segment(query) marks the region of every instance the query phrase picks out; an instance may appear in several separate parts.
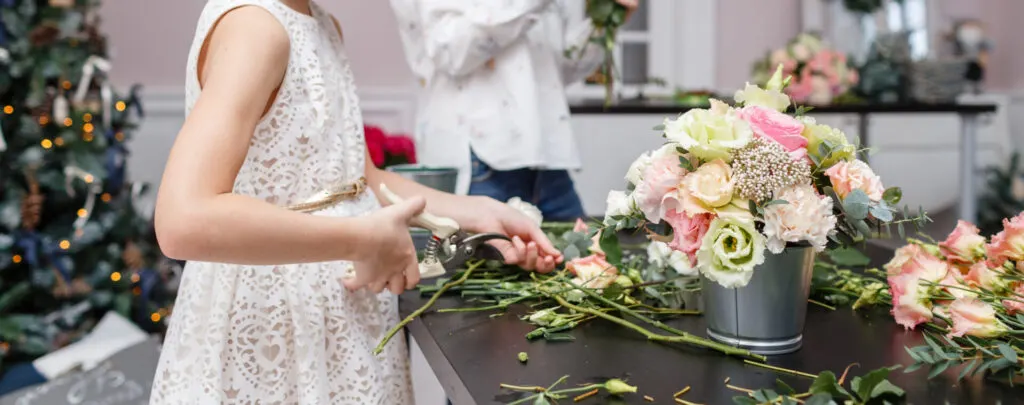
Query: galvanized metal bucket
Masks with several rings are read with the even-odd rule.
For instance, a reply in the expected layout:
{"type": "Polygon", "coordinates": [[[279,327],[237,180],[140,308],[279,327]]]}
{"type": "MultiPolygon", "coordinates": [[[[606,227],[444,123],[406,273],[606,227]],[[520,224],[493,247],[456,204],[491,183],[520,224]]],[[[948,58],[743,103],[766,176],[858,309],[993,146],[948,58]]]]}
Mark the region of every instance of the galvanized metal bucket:
{"type": "MultiPolygon", "coordinates": [[[[421,166],[423,165],[408,164],[410,165],[399,165],[388,167],[386,170],[397,173],[401,176],[431,188],[450,193],[455,193],[457,181],[458,169],[452,168],[421,166]]],[[[430,231],[414,228],[410,231],[416,249],[424,249],[431,236],[430,231]]]]}
{"type": "Polygon", "coordinates": [[[731,289],[723,287],[715,282],[702,277],[703,310],[709,337],[720,342],[749,350],[757,354],[774,355],[795,352],[802,346],[802,338],[813,271],[815,253],[812,247],[788,247],[783,253],[777,255],[766,252],[766,261],[756,268],[749,284],[744,287],[731,289]]]}

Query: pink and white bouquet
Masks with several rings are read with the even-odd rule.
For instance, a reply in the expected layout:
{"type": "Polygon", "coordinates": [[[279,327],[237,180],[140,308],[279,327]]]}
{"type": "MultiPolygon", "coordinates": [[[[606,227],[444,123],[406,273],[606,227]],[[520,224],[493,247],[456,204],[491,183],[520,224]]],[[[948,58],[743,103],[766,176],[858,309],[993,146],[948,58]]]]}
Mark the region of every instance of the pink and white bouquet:
{"type": "Polygon", "coordinates": [[[782,48],[771,51],[766,57],[755,63],[753,80],[757,83],[765,83],[776,66],[782,66],[783,74],[792,77],[792,81],[785,91],[795,103],[815,105],[828,105],[836,98],[846,93],[859,82],[858,72],[848,59],[846,54],[831,49],[815,35],[803,33],[799,35],[782,48]]]}
{"type": "Polygon", "coordinates": [[[626,175],[629,190],[610,192],[604,225],[615,230],[636,227],[646,223],[668,223],[673,234],[652,236],[687,256],[688,262],[704,276],[728,288],[745,286],[767,254],[780,254],[788,246],[813,246],[817,251],[861,241],[892,222],[900,226],[909,219],[895,221],[896,208],[902,192],[897,188],[885,189],[880,179],[865,162],[856,159],[856,149],[839,129],[816,123],[812,118],[785,114],[791,103],[784,91],[783,67],[778,68],[764,88],[750,84],[735,94],[735,107],[714,99],[709,109],[692,109],[658,127],[667,141],[660,149],[643,154],[631,165],[626,175]]]}

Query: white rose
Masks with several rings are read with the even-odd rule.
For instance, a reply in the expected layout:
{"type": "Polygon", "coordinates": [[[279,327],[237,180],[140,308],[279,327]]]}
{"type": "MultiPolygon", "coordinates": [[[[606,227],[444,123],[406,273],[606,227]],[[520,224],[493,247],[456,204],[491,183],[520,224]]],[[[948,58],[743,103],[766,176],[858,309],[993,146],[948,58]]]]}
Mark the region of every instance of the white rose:
{"type": "Polygon", "coordinates": [[[695,275],[697,270],[696,268],[692,266],[689,257],[683,252],[673,249],[666,243],[658,241],[654,241],[649,244],[647,249],[648,257],[648,262],[660,268],[670,268],[680,275],[695,275]]]}
{"type": "Polygon", "coordinates": [[[782,77],[782,66],[779,65],[772,77],[768,81],[765,88],[747,83],[744,89],[738,91],[734,94],[734,98],[737,103],[743,103],[744,106],[760,106],[779,111],[784,111],[790,106],[791,102],[789,96],[782,92],[784,81],[782,77]]]}
{"type": "Polygon", "coordinates": [[[785,200],[787,204],[777,204],[769,206],[764,209],[764,215],[765,223],[764,232],[767,238],[767,246],[770,251],[776,254],[782,253],[787,242],[807,241],[819,252],[823,250],[828,241],[828,235],[834,230],[837,220],[833,213],[833,201],[828,196],[819,196],[811,185],[794,185],[782,190],[775,198],[779,200],[785,200]]]}
{"type": "Polygon", "coordinates": [[[632,195],[629,195],[621,191],[613,191],[608,194],[606,202],[607,206],[605,215],[606,219],[615,216],[631,216],[635,211],[635,204],[632,195]]]}
{"type": "Polygon", "coordinates": [[[721,159],[731,161],[731,152],[746,145],[753,137],[752,129],[746,121],[739,117],[735,110],[727,107],[720,101],[712,100],[712,109],[692,109],[674,120],[666,120],[665,125],[666,129],[665,134],[669,140],[677,143],[695,156],[703,160],[721,159]]]}
{"type": "Polygon", "coordinates": [[[643,177],[643,174],[652,163],[653,159],[650,153],[646,152],[638,157],[631,165],[628,170],[625,178],[630,184],[635,186],[641,182],[643,177]]]}
{"type": "Polygon", "coordinates": [[[543,213],[535,206],[522,200],[518,197],[514,197],[507,202],[508,205],[519,211],[535,222],[538,227],[543,223],[543,213]]]}

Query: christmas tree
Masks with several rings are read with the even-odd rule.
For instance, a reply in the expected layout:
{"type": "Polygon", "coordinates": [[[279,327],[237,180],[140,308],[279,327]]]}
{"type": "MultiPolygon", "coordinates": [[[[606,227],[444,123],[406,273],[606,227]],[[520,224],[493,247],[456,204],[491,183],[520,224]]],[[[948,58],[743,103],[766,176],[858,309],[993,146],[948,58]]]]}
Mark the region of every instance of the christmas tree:
{"type": "Polygon", "coordinates": [[[167,286],[169,275],[156,265],[162,261],[149,220],[139,212],[138,201],[147,191],[144,185],[130,183],[125,172],[126,146],[142,114],[137,87],[119,94],[108,79],[107,42],[100,32],[97,0],[0,0],[0,160],[0,375],[6,366],[31,360],[80,338],[108,311],[117,311],[149,332],[161,332],[173,298],[167,286]]]}

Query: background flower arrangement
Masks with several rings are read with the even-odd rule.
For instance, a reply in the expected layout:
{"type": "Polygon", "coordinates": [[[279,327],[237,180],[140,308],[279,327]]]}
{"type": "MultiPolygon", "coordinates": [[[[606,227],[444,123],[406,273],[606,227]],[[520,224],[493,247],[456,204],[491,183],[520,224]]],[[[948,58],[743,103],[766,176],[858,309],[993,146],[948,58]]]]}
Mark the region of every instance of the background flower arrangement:
{"type": "Polygon", "coordinates": [[[610,192],[604,226],[616,230],[634,228],[646,222],[668,224],[672,229],[672,236],[652,235],[653,239],[667,243],[673,250],[685,253],[690,267],[699,268],[701,275],[728,288],[743,287],[750,281],[755,267],[764,262],[766,250],[777,255],[788,246],[812,246],[819,252],[831,247],[852,245],[895,223],[902,234],[905,222],[917,225],[928,219],[921,213],[913,218],[904,210],[902,219],[896,220],[900,188],[885,189],[880,179],[865,162],[856,159],[856,149],[841,131],[800,115],[792,116],[782,113],[790,107],[790,98],[783,92],[790,80],[783,80],[784,66],[780,66],[764,88],[749,84],[735,94],[736,107],[713,99],[709,109],[693,109],[659,126],[668,142],[661,148],[638,157],[626,174],[629,190],[610,192]]]}
{"type": "Polygon", "coordinates": [[[783,75],[792,77],[792,81],[785,91],[794,102],[803,104],[820,105],[827,105],[846,94],[857,85],[859,78],[858,72],[846,54],[831,49],[818,37],[812,34],[802,33],[788,43],[785,47],[771,51],[765,58],[754,63],[753,80],[757,83],[765,83],[772,74],[772,69],[782,65],[783,75]]]}
{"type": "Polygon", "coordinates": [[[394,135],[388,134],[381,128],[374,126],[364,126],[364,132],[367,149],[374,165],[379,168],[383,168],[396,165],[405,164],[413,164],[417,162],[414,142],[410,137],[403,135],[394,135]]]}

